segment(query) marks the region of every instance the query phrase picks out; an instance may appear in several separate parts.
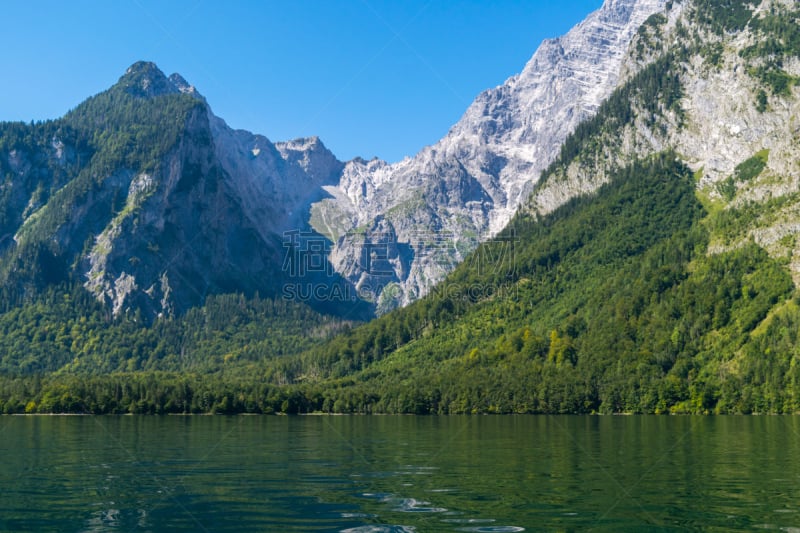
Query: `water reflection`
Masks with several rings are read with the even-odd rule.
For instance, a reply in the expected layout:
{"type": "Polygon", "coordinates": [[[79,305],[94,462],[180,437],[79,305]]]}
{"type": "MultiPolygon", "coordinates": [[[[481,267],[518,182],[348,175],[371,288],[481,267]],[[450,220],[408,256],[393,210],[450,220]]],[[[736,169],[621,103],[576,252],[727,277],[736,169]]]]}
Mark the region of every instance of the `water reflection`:
{"type": "Polygon", "coordinates": [[[691,530],[748,531],[759,528],[800,532],[800,417],[162,417],[8,417],[0,448],[5,459],[0,470],[0,530],[141,531],[458,531],[491,532],[534,530],[662,531],[691,530]]]}

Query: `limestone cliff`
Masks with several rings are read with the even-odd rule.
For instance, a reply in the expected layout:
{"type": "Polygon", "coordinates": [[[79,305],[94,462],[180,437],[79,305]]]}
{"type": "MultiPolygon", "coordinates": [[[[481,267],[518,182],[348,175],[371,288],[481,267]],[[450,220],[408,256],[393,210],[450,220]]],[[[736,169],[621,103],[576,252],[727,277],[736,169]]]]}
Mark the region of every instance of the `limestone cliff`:
{"type": "Polygon", "coordinates": [[[489,239],[507,224],[520,204],[529,196],[541,173],[554,160],[565,137],[583,120],[592,116],[618,83],[630,42],[646,19],[665,10],[666,0],[609,0],[563,37],[544,41],[519,75],[511,77],[503,85],[481,93],[444,138],[413,157],[391,165],[378,160],[348,162],[337,185],[326,187],[331,197],[313,205],[311,224],[336,242],[333,264],[356,284],[370,279],[372,296],[386,309],[407,303],[423,295],[483,240],[489,239]],[[398,267],[377,277],[358,261],[365,246],[384,249],[398,267]],[[381,244],[389,235],[406,249],[406,259],[381,244]],[[392,293],[381,296],[383,286],[392,286],[392,293]]]}

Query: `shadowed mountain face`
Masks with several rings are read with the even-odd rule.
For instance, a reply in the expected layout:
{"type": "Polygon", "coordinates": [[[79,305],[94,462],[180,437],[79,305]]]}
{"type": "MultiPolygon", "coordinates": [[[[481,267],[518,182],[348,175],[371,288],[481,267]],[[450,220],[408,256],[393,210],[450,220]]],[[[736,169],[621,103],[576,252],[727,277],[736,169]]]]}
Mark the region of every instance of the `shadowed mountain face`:
{"type": "Polygon", "coordinates": [[[363,317],[368,307],[353,301],[354,291],[330,269],[324,251],[305,250],[309,241],[322,240],[303,223],[310,203],[323,197],[321,186],[334,183],[343,165],[315,138],[275,144],[264,137],[232,130],[211,112],[204,99],[177,74],[167,78],[154,64],[142,62],[132,65],[112,88],[87,100],[60,120],[34,125],[0,124],[0,166],[5,177],[0,204],[2,238],[2,274],[5,284],[28,292],[57,281],[79,281],[116,314],[137,309],[149,317],[180,313],[203,302],[207,294],[233,292],[279,296],[288,290],[322,309],[363,317]],[[301,259],[311,261],[313,267],[300,270],[287,268],[301,259]],[[335,293],[349,296],[329,299],[330,287],[341,285],[335,293]],[[314,287],[315,292],[294,290],[293,285],[314,287]]]}

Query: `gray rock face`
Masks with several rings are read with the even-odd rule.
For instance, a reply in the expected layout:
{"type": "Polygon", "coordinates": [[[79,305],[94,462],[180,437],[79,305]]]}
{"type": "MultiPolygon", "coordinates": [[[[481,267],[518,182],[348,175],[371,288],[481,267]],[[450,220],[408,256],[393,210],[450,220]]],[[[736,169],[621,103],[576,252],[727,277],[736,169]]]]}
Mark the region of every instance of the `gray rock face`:
{"type": "Polygon", "coordinates": [[[268,288],[265,279],[274,279],[281,258],[280,241],[266,231],[244,206],[244,202],[222,167],[213,156],[213,145],[208,113],[204,107],[191,114],[178,143],[169,153],[158,169],[151,172],[127,172],[125,205],[94,239],[94,244],[85,258],[85,286],[101,300],[106,302],[115,314],[134,309],[143,310],[146,316],[179,313],[203,302],[207,293],[241,291],[250,293],[268,288]]]}
{"type": "MultiPolygon", "coordinates": [[[[481,241],[490,238],[504,227],[532,190],[542,170],[555,158],[563,141],[581,121],[593,114],[618,83],[629,43],[646,18],[665,9],[666,0],[607,0],[604,6],[562,37],[544,42],[520,74],[508,79],[504,84],[479,95],[460,120],[443,139],[412,157],[391,165],[379,160],[366,161],[358,159],[345,164],[339,184],[325,187],[330,197],[312,205],[311,225],[335,241],[334,265],[355,284],[370,274],[365,263],[359,263],[364,241],[373,245],[385,238],[383,228],[388,224],[399,242],[407,247],[413,259],[408,267],[401,260],[392,272],[383,272],[384,286],[392,286],[395,304],[403,305],[423,295],[481,241]],[[437,241],[434,252],[421,253],[429,241],[437,241]]],[[[374,297],[383,301],[379,289],[374,297]]]]}

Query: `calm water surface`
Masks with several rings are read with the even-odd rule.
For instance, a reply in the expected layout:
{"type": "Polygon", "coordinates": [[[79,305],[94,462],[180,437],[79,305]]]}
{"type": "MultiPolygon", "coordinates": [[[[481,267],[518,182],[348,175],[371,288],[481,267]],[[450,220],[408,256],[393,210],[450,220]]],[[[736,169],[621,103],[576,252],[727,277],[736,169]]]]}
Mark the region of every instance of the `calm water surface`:
{"type": "Polygon", "coordinates": [[[800,532],[800,417],[351,417],[0,417],[0,446],[3,458],[0,468],[0,531],[346,531],[351,532],[426,531],[508,532],[517,531],[721,531],[770,530],[800,532]]]}

